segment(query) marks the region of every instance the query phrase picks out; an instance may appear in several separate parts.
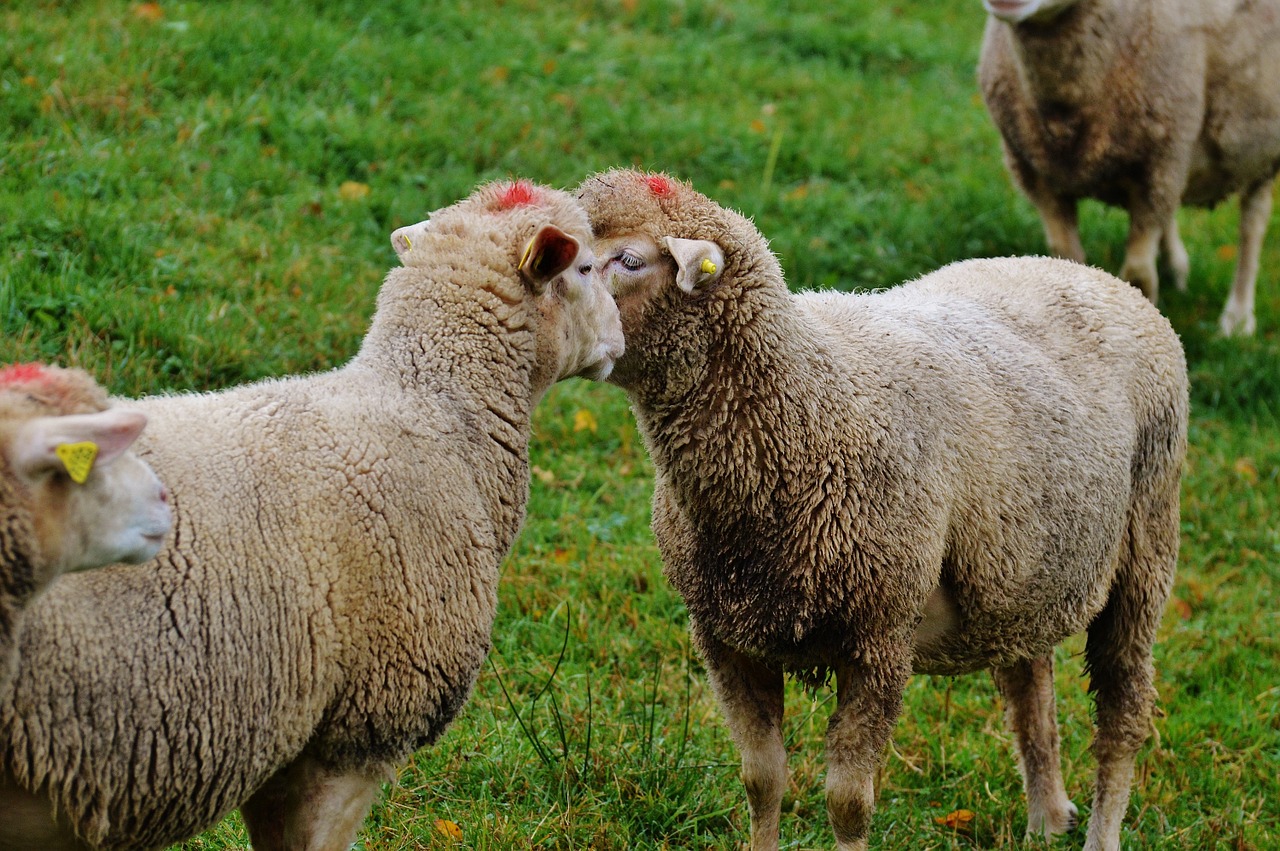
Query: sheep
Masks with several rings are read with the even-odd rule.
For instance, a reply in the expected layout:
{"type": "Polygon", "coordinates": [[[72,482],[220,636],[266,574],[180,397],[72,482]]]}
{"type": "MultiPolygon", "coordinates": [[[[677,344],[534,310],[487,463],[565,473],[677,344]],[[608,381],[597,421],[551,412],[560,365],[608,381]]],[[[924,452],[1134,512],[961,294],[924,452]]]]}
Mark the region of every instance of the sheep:
{"type": "Polygon", "coordinates": [[[0,693],[5,692],[17,661],[17,640],[25,610],[59,575],[123,561],[137,563],[151,559],[159,550],[172,521],[167,491],[146,463],[127,451],[147,423],[144,414],[109,408],[106,393],[82,370],[28,363],[0,367],[0,651],[0,693]]]}
{"type": "Polygon", "coordinates": [[[1212,206],[1233,194],[1240,193],[1240,245],[1233,285],[1218,324],[1223,335],[1251,335],[1255,332],[1254,297],[1261,248],[1272,207],[1272,187],[1280,161],[1280,0],[1165,0],[1137,3],[1120,0],[983,0],[988,13],[978,71],[980,86],[990,116],[1001,134],[1006,166],[1040,214],[1051,253],[1083,262],[1085,255],[1078,233],[1077,201],[1089,197],[1126,210],[1131,221],[1121,277],[1139,286],[1154,303],[1158,297],[1157,252],[1163,246],[1177,289],[1185,290],[1190,260],[1177,230],[1176,213],[1180,204],[1212,206]]]}
{"type": "Polygon", "coordinates": [[[578,188],[596,236],[597,274],[611,281],[627,346],[609,381],[625,389],[656,471],[652,526],[667,576],[687,604],[690,632],[741,757],[754,851],[777,848],[787,761],[781,732],[785,673],[817,688],[834,675],[838,699],[827,734],[827,807],[839,849],[867,849],[877,763],[891,734],[911,672],[952,675],[989,667],[1008,708],[1028,795],[1028,833],[1057,834],[1076,820],[1060,774],[1052,679],[1054,645],[1087,628],[1087,662],[1097,709],[1097,788],[1086,848],[1116,848],[1137,750],[1147,733],[1154,696],[1151,648],[1177,560],[1179,480],[1185,453],[1188,395],[1184,353],[1168,322],[1133,288],[1101,271],[1052,258],[971,260],[877,294],[789,293],[778,261],[752,223],[667,175],[620,170],[592,176],[578,188]]]}
{"type": "Polygon", "coordinates": [[[528,494],[530,411],[555,380],[575,375],[603,379],[623,346],[613,299],[592,277],[586,215],[570,194],[523,181],[485,184],[465,199],[392,236],[403,264],[386,274],[370,327],[355,357],[336,371],[264,381],[218,392],[152,397],[135,403],[151,420],[140,450],[172,485],[177,522],[171,544],[146,566],[73,576],[45,595],[26,634],[13,697],[0,705],[0,811],[19,814],[0,823],[0,848],[157,849],[197,833],[238,806],[255,849],[347,849],[383,783],[412,750],[435,741],[466,701],[489,646],[500,564],[522,523],[528,494]],[[46,668],[58,656],[57,678],[46,668]]]}

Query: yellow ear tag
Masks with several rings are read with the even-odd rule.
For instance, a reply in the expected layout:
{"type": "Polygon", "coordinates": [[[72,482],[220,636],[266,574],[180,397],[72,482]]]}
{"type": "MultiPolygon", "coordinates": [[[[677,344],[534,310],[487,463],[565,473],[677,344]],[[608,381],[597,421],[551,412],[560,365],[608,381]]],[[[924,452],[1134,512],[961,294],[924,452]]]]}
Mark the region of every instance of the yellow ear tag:
{"type": "Polygon", "coordinates": [[[83,484],[87,479],[98,451],[98,445],[89,441],[82,442],[58,444],[55,448],[55,452],[64,465],[71,479],[78,484],[83,484]]]}
{"type": "Polygon", "coordinates": [[[529,258],[536,241],[536,237],[529,241],[521,258],[517,266],[517,270],[523,270],[529,258]]]}
{"type": "Polygon", "coordinates": [[[408,235],[402,235],[406,245],[406,251],[412,250],[412,244],[411,240],[408,235]]]}
{"type": "Polygon", "coordinates": [[[700,266],[701,271],[707,274],[715,274],[718,267],[711,259],[705,257],[700,266]]]}

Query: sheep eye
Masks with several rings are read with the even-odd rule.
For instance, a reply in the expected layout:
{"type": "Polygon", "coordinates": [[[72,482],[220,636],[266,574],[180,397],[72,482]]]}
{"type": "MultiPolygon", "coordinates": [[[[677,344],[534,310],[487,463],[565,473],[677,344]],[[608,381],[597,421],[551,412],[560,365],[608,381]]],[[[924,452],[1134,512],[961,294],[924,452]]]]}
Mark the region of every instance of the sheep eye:
{"type": "Polygon", "coordinates": [[[588,276],[592,271],[593,265],[589,263],[587,264],[583,264],[578,267],[578,273],[583,276],[588,276]]]}
{"type": "Polygon", "coordinates": [[[624,251],[618,259],[625,268],[632,270],[636,270],[640,268],[644,265],[643,259],[629,251],[624,251]]]}

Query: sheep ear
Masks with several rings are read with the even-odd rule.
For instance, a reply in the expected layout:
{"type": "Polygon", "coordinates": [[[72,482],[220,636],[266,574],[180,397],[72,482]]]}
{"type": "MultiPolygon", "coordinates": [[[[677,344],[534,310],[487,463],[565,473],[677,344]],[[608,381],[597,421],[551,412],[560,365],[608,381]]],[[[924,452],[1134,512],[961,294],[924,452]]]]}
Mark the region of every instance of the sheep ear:
{"type": "Polygon", "coordinates": [[[418,223],[399,228],[391,234],[391,243],[401,263],[407,266],[406,257],[412,249],[415,242],[420,240],[430,220],[425,220],[418,223]]]}
{"type": "Polygon", "coordinates": [[[574,261],[578,254],[580,247],[578,240],[553,225],[548,224],[543,226],[527,245],[518,266],[518,271],[533,287],[536,293],[541,293],[549,282],[568,268],[574,261]]]}
{"type": "Polygon", "coordinates": [[[133,444],[146,425],[147,419],[141,412],[124,410],[109,410],[91,414],[40,417],[29,421],[18,430],[11,445],[12,464],[17,472],[32,475],[50,469],[64,469],[78,482],[84,482],[95,463],[106,464],[118,457],[133,444]]]}
{"type": "Polygon", "coordinates": [[[685,292],[689,293],[718,279],[722,273],[724,266],[723,253],[716,243],[705,240],[694,240],[666,237],[664,242],[677,264],[676,284],[685,292]]]}

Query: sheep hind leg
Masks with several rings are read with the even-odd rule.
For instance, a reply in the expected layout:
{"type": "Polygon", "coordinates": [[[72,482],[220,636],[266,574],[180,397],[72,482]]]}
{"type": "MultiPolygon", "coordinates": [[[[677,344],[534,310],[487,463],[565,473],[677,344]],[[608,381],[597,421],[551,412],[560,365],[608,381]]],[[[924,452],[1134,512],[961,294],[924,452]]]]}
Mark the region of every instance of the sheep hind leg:
{"type": "Polygon", "coordinates": [[[384,770],[362,770],[340,773],[325,768],[313,759],[303,757],[278,772],[240,808],[255,851],[347,851],[356,840],[358,832],[388,773],[384,770]]]}
{"type": "Polygon", "coordinates": [[[847,665],[836,671],[837,687],[837,707],[829,722],[826,740],[827,777],[826,790],[828,816],[835,834],[839,851],[864,851],[868,846],[875,799],[874,779],[881,757],[888,743],[901,708],[903,692],[911,671],[911,651],[909,645],[876,647],[859,654],[862,660],[874,660],[874,664],[847,665]]]}
{"type": "Polygon", "coordinates": [[[1220,318],[1219,327],[1223,336],[1241,335],[1250,337],[1256,330],[1254,307],[1256,282],[1262,245],[1272,208],[1272,180],[1263,180],[1249,187],[1241,196],[1240,231],[1240,249],[1232,289],[1220,318]]]}
{"type": "MultiPolygon", "coordinates": [[[[1096,785],[1084,851],[1117,851],[1132,784],[1137,753],[1149,735],[1156,694],[1152,648],[1162,613],[1172,585],[1178,550],[1178,485],[1175,471],[1155,497],[1140,496],[1132,512],[1120,550],[1120,564],[1107,604],[1087,629],[1086,660],[1095,707],[1096,729],[1092,748],[1097,762],[1096,785]]],[[[1147,488],[1139,481],[1138,492],[1147,488]]]]}
{"type": "Polygon", "coordinates": [[[1048,838],[1071,830],[1077,824],[1078,810],[1067,796],[1061,772],[1059,740],[1053,678],[1053,657],[1049,654],[1035,659],[1021,661],[1004,668],[992,668],[991,675],[1006,704],[1006,721],[1014,734],[1027,800],[1028,817],[1026,834],[1028,838],[1038,835],[1048,838]]]}
{"type": "Polygon", "coordinates": [[[784,680],[782,672],[732,649],[709,636],[701,635],[694,624],[694,638],[703,654],[713,690],[741,757],[742,779],[746,790],[750,814],[750,851],[775,851],[779,848],[781,804],[787,781],[786,756],[782,732],[784,697],[784,680]]]}

